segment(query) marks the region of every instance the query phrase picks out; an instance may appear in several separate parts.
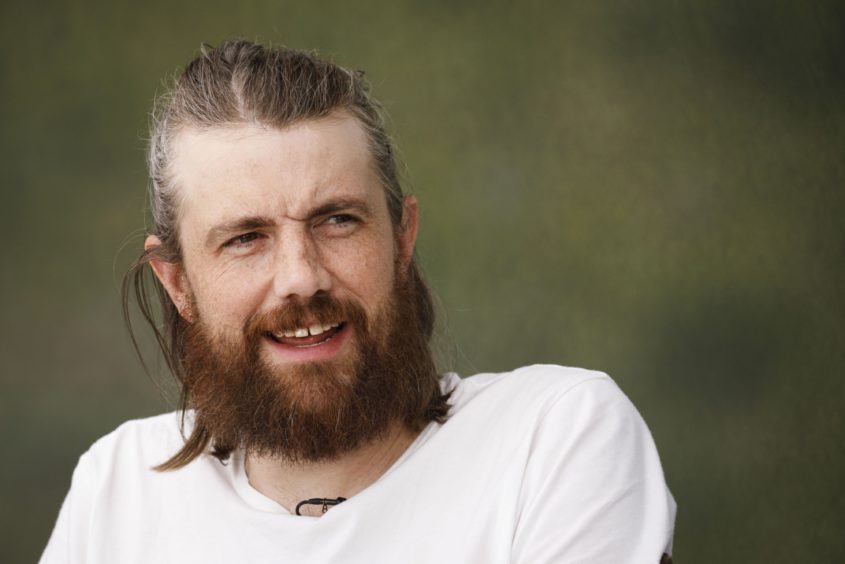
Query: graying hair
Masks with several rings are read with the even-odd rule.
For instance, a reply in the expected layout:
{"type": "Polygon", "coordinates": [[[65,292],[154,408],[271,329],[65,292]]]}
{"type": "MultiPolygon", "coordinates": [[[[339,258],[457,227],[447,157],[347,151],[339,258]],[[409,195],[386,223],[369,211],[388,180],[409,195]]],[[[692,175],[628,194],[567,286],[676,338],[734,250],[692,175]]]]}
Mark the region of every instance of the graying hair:
{"type": "Polygon", "coordinates": [[[370,94],[362,72],[348,70],[338,65],[319,59],[315,55],[285,48],[270,48],[243,40],[231,40],[213,48],[203,46],[200,55],[188,64],[169,91],[158,98],[151,126],[148,159],[150,178],[150,204],[153,221],[151,232],[162,241],[161,254],[177,261],[181,255],[178,234],[178,201],[171,171],[174,138],[185,128],[225,127],[240,124],[255,124],[282,128],[303,120],[323,117],[335,110],[346,110],[358,119],[367,133],[374,166],[385,191],[389,211],[395,228],[402,222],[403,194],[397,175],[392,143],[385,129],[382,107],[370,94]]]}

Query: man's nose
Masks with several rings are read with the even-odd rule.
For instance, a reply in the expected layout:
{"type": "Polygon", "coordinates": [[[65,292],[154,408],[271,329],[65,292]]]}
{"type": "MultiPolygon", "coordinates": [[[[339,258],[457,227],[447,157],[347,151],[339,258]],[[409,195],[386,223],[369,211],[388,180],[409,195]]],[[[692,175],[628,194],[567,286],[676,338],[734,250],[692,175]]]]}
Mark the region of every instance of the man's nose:
{"type": "Polygon", "coordinates": [[[328,292],[331,288],[331,276],[323,263],[323,259],[316,243],[307,233],[290,233],[279,242],[275,259],[275,268],[273,284],[274,293],[281,299],[300,298],[309,298],[320,291],[328,292]]]}

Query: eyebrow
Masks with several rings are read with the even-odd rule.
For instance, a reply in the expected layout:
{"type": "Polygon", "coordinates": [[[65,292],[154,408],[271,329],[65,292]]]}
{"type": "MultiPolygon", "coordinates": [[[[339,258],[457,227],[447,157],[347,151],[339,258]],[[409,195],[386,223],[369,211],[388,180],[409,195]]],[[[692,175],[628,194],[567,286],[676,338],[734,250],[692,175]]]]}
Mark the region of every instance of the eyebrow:
{"type": "MultiPolygon", "coordinates": [[[[206,247],[215,247],[219,241],[227,239],[235,234],[247,231],[259,230],[271,228],[277,224],[271,217],[258,215],[239,218],[233,221],[224,223],[211,228],[205,238],[206,247]]],[[[304,218],[289,218],[298,221],[309,221],[319,217],[343,211],[354,211],[368,219],[372,214],[370,207],[364,200],[356,198],[339,198],[320,205],[308,212],[304,218]]]]}
{"type": "Polygon", "coordinates": [[[210,248],[216,246],[219,241],[226,239],[237,233],[247,231],[266,229],[275,225],[275,221],[268,217],[264,216],[249,216],[215,226],[209,230],[205,240],[205,245],[210,248]]]}
{"type": "Polygon", "coordinates": [[[315,208],[308,213],[305,219],[307,220],[341,211],[355,211],[362,215],[369,217],[371,213],[369,205],[363,200],[356,198],[339,198],[325,203],[315,208]]]}

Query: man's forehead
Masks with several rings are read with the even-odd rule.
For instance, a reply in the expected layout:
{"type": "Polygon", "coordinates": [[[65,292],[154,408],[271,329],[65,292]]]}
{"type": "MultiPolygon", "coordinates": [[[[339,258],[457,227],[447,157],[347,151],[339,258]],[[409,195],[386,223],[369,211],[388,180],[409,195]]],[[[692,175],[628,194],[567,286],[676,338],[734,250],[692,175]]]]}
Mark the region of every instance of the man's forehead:
{"type": "Polygon", "coordinates": [[[366,133],[358,120],[346,113],[337,113],[321,119],[303,121],[284,128],[247,124],[225,127],[184,129],[175,140],[175,155],[171,172],[178,191],[177,197],[182,217],[202,218],[213,221],[215,216],[248,212],[266,214],[271,209],[294,217],[307,213],[307,209],[322,200],[340,197],[366,199],[374,204],[385,198],[373,164],[366,133]]]}

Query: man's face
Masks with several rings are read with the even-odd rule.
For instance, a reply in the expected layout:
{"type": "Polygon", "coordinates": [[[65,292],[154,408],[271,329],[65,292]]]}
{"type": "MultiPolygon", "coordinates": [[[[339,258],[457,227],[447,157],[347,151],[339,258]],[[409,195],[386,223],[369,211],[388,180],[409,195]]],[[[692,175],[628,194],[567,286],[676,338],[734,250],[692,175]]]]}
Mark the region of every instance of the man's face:
{"type": "MultiPolygon", "coordinates": [[[[203,354],[219,364],[209,371],[222,371],[219,362],[235,359],[279,384],[278,391],[301,413],[344,407],[326,396],[326,391],[337,392],[354,385],[366,353],[388,345],[397,291],[397,266],[402,270],[410,262],[416,231],[416,202],[409,197],[405,202],[403,228],[396,231],[389,216],[384,191],[373,168],[365,132],[357,120],[342,112],[323,119],[303,122],[282,130],[251,125],[184,131],[177,137],[173,169],[178,196],[182,264],[153,263],[157,274],[192,329],[203,354]]],[[[158,241],[151,236],[148,247],[158,241]]]]}
{"type": "MultiPolygon", "coordinates": [[[[283,130],[250,125],[205,130],[189,129],[177,137],[173,171],[179,191],[179,222],[184,268],[168,289],[185,317],[198,319],[221,336],[240,337],[246,320],[290,302],[300,302],[323,293],[342,300],[356,301],[371,320],[388,298],[394,284],[396,262],[407,264],[413,248],[415,229],[405,229],[397,239],[388,211],[385,196],[373,167],[365,133],[358,121],[345,113],[323,119],[303,122],[283,130]]],[[[261,344],[261,356],[267,363],[281,368],[303,363],[335,360],[349,354],[353,333],[339,318],[324,325],[317,320],[305,318],[299,327],[287,327],[287,334],[268,335],[261,344]]],[[[406,201],[406,216],[415,215],[415,202],[406,201]]]]}

